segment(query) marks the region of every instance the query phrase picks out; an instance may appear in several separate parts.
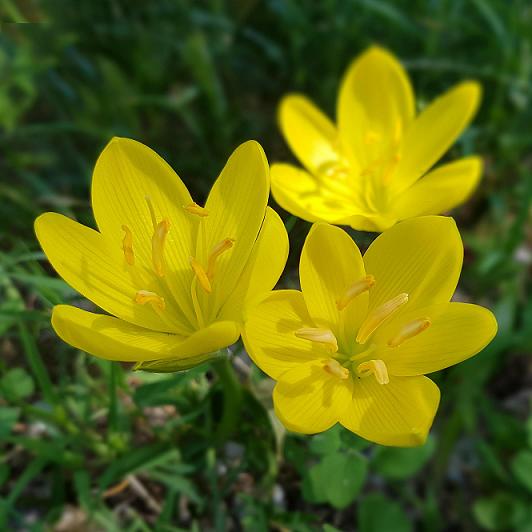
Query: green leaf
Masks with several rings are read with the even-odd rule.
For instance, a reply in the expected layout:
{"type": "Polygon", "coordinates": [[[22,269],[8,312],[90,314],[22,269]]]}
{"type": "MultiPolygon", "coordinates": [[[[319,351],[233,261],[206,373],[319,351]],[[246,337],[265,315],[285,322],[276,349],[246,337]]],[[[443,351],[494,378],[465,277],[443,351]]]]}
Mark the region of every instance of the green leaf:
{"type": "Polygon", "coordinates": [[[424,466],[434,453],[435,447],[435,441],[430,436],[425,445],[419,447],[405,448],[381,447],[377,449],[372,461],[372,469],[384,477],[395,480],[399,480],[409,478],[418,472],[424,466]]]}
{"type": "Polygon", "coordinates": [[[12,426],[17,422],[20,412],[20,408],[2,406],[0,409],[0,440],[4,438],[10,434],[12,426]]]}
{"type": "Polygon", "coordinates": [[[380,494],[371,494],[362,500],[359,505],[358,516],[358,529],[362,532],[381,532],[385,531],[402,532],[411,532],[413,529],[412,524],[399,503],[390,500],[386,497],[380,494]]]}
{"type": "Polygon", "coordinates": [[[311,502],[321,503],[326,502],[339,509],[344,508],[354,501],[360,490],[365,480],[367,472],[367,461],[362,455],[353,453],[343,454],[336,452],[326,456],[317,464],[310,469],[304,480],[304,496],[311,502]]]}
{"type": "Polygon", "coordinates": [[[479,525],[486,530],[494,531],[511,529],[522,524],[527,516],[527,509],[524,503],[518,499],[513,494],[501,492],[491,497],[482,498],[475,501],[473,508],[473,513],[479,525]]]}
{"type": "Polygon", "coordinates": [[[310,446],[309,447],[312,452],[317,455],[327,455],[336,451],[340,448],[341,442],[341,426],[337,424],[337,425],[333,427],[325,432],[316,435],[311,438],[310,446]]]}
{"type": "Polygon", "coordinates": [[[516,455],[511,462],[511,468],[512,472],[519,482],[532,493],[532,451],[527,450],[523,450],[516,455]]]}
{"type": "Polygon", "coordinates": [[[33,394],[35,388],[33,378],[22,368],[13,368],[4,375],[0,381],[0,389],[8,401],[15,401],[27,398],[33,394]]]}

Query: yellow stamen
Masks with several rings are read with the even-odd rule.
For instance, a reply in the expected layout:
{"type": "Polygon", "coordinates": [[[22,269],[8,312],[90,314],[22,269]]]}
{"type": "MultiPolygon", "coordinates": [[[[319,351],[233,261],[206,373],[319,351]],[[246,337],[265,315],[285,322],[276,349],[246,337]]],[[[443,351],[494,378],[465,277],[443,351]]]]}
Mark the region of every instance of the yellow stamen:
{"type": "Polygon", "coordinates": [[[401,306],[405,304],[408,300],[408,294],[404,293],[403,292],[374,310],[365,320],[362,324],[357,334],[356,341],[361,344],[364,344],[377,328],[397,310],[401,306]]]}
{"type": "Polygon", "coordinates": [[[404,341],[416,336],[428,328],[431,324],[431,320],[428,318],[421,318],[413,321],[405,325],[395,337],[388,341],[388,346],[392,347],[396,347],[402,344],[404,341]]]}
{"type": "Polygon", "coordinates": [[[338,348],[337,340],[332,331],[328,329],[320,328],[301,328],[294,332],[296,337],[323,344],[332,352],[337,352],[338,348]]]}
{"type": "Polygon", "coordinates": [[[359,280],[349,287],[341,298],[336,301],[336,303],[338,310],[342,310],[350,304],[356,297],[364,292],[369,290],[375,283],[375,279],[373,275],[368,275],[363,279],[359,280]]]}
{"type": "Polygon", "coordinates": [[[356,371],[359,377],[363,378],[368,376],[373,375],[379,384],[389,384],[389,377],[386,365],[383,360],[370,360],[357,365],[356,371]]]}
{"type": "Polygon", "coordinates": [[[208,261],[207,273],[206,273],[209,280],[212,280],[214,276],[216,263],[217,258],[223,253],[229,249],[232,248],[235,241],[235,239],[230,238],[226,238],[216,245],[211,252],[208,261]]]}
{"type": "Polygon", "coordinates": [[[371,145],[375,143],[380,140],[380,136],[377,132],[369,130],[365,135],[364,138],[364,143],[367,145],[371,145]]]}
{"type": "Polygon", "coordinates": [[[122,224],[122,229],[125,233],[122,245],[125,258],[126,262],[130,265],[134,265],[135,260],[133,248],[133,236],[131,231],[128,226],[122,224]]]}
{"type": "Polygon", "coordinates": [[[143,305],[147,303],[150,303],[163,311],[165,308],[165,303],[164,298],[153,292],[145,290],[139,290],[136,294],[134,300],[137,303],[143,305]]]}
{"type": "Polygon", "coordinates": [[[152,201],[150,196],[145,196],[145,199],[148,205],[149,210],[153,227],[153,228],[155,232],[157,228],[157,224],[155,212],[152,201]]]}
{"type": "Polygon", "coordinates": [[[190,263],[193,270],[200,284],[206,293],[212,293],[212,287],[208,276],[203,267],[194,257],[190,257],[190,263]]]}
{"type": "Polygon", "coordinates": [[[341,365],[337,360],[333,359],[328,359],[324,364],[323,369],[328,373],[342,380],[348,379],[349,375],[349,370],[341,365]]]}
{"type": "Polygon", "coordinates": [[[168,219],[165,219],[160,222],[157,225],[152,238],[152,259],[154,270],[159,277],[164,277],[164,246],[166,238],[170,228],[170,223],[168,219]]]}
{"type": "Polygon", "coordinates": [[[200,217],[206,217],[209,215],[209,211],[205,208],[201,206],[194,202],[192,202],[192,203],[183,207],[188,213],[196,215],[200,217]]]}
{"type": "Polygon", "coordinates": [[[391,159],[383,175],[382,179],[384,184],[389,184],[392,175],[401,159],[401,155],[399,153],[395,153],[391,159]]]}

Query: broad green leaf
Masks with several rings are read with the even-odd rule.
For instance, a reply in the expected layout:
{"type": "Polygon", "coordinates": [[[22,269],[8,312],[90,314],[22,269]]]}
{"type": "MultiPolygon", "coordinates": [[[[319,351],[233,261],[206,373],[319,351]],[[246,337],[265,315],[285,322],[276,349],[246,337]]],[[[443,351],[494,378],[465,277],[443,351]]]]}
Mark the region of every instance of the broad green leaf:
{"type": "Polygon", "coordinates": [[[473,514],[479,525],[483,528],[490,531],[495,531],[512,529],[523,524],[527,516],[527,510],[526,503],[522,502],[511,493],[500,492],[491,497],[481,498],[476,500],[473,506],[473,514]]]}
{"type": "Polygon", "coordinates": [[[411,532],[413,527],[409,519],[399,503],[390,500],[382,494],[371,494],[363,499],[359,504],[358,515],[358,528],[360,532],[385,532],[389,531],[398,532],[411,532]]]}
{"type": "Polygon", "coordinates": [[[431,457],[435,449],[435,441],[430,436],[425,445],[419,447],[405,448],[381,447],[377,449],[372,461],[372,469],[386,478],[397,480],[405,479],[410,477],[417,473],[427,462],[431,457]]]}
{"type": "Polygon", "coordinates": [[[35,387],[32,377],[22,368],[12,368],[2,378],[0,381],[0,389],[8,401],[15,401],[27,398],[33,394],[35,387]]]}
{"type": "Polygon", "coordinates": [[[320,433],[312,437],[310,443],[309,447],[312,452],[317,455],[326,455],[335,452],[340,448],[341,442],[341,426],[338,424],[323,433],[320,433]]]}
{"type": "Polygon", "coordinates": [[[515,456],[511,462],[511,469],[513,474],[520,482],[524,486],[532,493],[532,451],[526,450],[522,450],[515,456]]]}

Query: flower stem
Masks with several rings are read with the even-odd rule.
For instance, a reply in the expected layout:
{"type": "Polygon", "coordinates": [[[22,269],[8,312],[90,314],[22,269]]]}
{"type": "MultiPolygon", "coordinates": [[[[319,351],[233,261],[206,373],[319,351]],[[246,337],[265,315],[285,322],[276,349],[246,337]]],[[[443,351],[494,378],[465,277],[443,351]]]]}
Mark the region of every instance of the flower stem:
{"type": "Polygon", "coordinates": [[[215,433],[216,444],[219,445],[225,442],[235,432],[240,415],[242,396],[242,389],[229,357],[224,357],[215,361],[212,365],[216,372],[223,391],[222,416],[215,433]]]}

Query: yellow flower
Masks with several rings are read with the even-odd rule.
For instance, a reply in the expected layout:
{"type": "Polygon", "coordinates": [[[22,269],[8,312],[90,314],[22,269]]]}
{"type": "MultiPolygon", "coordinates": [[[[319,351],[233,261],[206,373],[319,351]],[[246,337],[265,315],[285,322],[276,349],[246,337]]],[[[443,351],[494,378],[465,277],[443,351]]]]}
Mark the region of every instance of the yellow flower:
{"type": "Polygon", "coordinates": [[[414,94],[408,77],[401,65],[391,54],[378,47],[372,47],[355,60],[348,70],[341,85],[337,103],[337,125],[335,125],[304,96],[297,94],[287,95],[281,102],[279,116],[281,129],[289,145],[306,170],[287,164],[273,164],[271,171],[273,196],[284,209],[308,221],[320,221],[349,226],[359,230],[381,231],[401,220],[416,216],[442,213],[464,201],[479,183],[482,167],[481,159],[474,156],[463,158],[431,170],[432,166],[442,157],[472,119],[479,105],[481,89],[477,82],[467,81],[459,84],[437,99],[416,116],[414,94]]]}
{"type": "Polygon", "coordinates": [[[424,375],[448,367],[472,356],[486,346],[496,333],[497,325],[491,311],[477,305],[450,302],[461,271],[463,248],[454,220],[445,217],[427,216],[402,222],[380,235],[369,248],[363,258],[353,240],[340,228],[321,223],[313,225],[304,245],[300,263],[300,279],[302,291],[284,290],[271,292],[250,314],[243,335],[246,348],[257,365],[277,382],[273,396],[276,414],[286,427],[294,432],[313,433],[324,431],[338,422],[351,431],[367,439],[384,445],[415,446],[425,441],[439,403],[440,395],[438,387],[424,375]]]}
{"type": "Polygon", "coordinates": [[[282,222],[276,213],[267,206],[269,187],[268,163],[260,145],[253,141],[244,143],[232,154],[213,187],[204,208],[194,203],[185,185],[164,160],[143,144],[129,139],[114,138],[102,152],[95,167],[92,183],[92,204],[98,232],[59,214],[46,212],[36,220],[35,229],[39,241],[53,267],[71,286],[110,315],[97,314],[65,305],[55,306],[51,322],[58,335],[66,342],[93,355],[110,360],[137,362],[137,368],[156,371],[171,371],[190,367],[213,356],[214,352],[233,343],[239,338],[241,325],[247,307],[274,287],[284,267],[288,251],[288,238],[282,222]]]}

